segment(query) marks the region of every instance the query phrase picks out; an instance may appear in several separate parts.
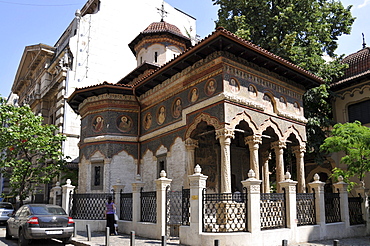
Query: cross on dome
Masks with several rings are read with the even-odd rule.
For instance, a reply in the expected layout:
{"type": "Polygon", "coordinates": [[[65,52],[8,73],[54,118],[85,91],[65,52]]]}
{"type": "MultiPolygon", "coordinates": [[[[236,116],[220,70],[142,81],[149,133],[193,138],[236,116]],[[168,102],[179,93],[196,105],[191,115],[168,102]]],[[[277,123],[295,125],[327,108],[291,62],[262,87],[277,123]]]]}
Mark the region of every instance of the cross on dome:
{"type": "Polygon", "coordinates": [[[163,0],[161,7],[162,8],[157,8],[158,12],[159,10],[158,14],[159,13],[161,17],[161,22],[165,21],[164,20],[164,17],[167,17],[168,12],[166,10],[165,12],[164,6],[164,2],[163,0]]]}

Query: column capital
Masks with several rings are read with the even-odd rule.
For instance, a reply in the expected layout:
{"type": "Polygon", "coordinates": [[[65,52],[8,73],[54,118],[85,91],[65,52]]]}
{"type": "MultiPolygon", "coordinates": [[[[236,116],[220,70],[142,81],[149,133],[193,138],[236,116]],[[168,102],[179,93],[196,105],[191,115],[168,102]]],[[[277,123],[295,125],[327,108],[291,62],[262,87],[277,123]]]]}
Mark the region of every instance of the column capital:
{"type": "Polygon", "coordinates": [[[298,154],[307,152],[306,151],[306,145],[304,142],[304,144],[296,146],[292,146],[292,149],[293,153],[298,154]]]}
{"type": "Polygon", "coordinates": [[[187,149],[191,150],[199,147],[199,141],[191,138],[187,138],[185,141],[185,145],[187,149]]]}
{"type": "Polygon", "coordinates": [[[258,135],[250,135],[252,136],[248,136],[244,138],[245,144],[252,145],[258,144],[262,144],[262,136],[258,135]]]}
{"type": "Polygon", "coordinates": [[[224,128],[216,130],[216,139],[222,138],[229,139],[234,138],[234,131],[229,129],[224,128]]]}
{"type": "Polygon", "coordinates": [[[280,140],[276,141],[271,143],[271,148],[275,149],[276,150],[280,150],[286,148],[286,143],[280,140]]]}

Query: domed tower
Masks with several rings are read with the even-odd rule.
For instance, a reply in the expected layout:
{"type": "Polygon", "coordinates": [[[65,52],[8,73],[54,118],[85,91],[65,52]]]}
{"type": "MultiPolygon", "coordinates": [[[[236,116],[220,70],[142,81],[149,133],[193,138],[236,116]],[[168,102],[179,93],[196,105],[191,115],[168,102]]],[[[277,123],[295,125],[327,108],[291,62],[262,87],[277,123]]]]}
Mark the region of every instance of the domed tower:
{"type": "Polygon", "coordinates": [[[164,21],[159,22],[155,22],[151,24],[132,41],[129,45],[130,48],[136,57],[137,63],[137,67],[144,63],[150,63],[155,64],[160,66],[166,63],[171,60],[191,46],[191,40],[187,37],[182,34],[179,28],[174,25],[168,23],[164,21]]]}

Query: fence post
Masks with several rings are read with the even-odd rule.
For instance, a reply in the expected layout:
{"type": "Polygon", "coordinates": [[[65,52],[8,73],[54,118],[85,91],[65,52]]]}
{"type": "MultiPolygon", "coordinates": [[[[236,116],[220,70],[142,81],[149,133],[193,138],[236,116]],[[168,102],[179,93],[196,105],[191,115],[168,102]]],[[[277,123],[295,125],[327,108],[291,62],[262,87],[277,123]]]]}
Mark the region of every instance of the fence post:
{"type": "Polygon", "coordinates": [[[61,189],[60,184],[59,182],[56,182],[55,186],[50,190],[50,198],[49,203],[55,205],[59,205],[61,204],[57,204],[57,196],[61,194],[62,187],[61,189]],[[51,200],[53,201],[50,201],[51,200]]]}
{"type": "Polygon", "coordinates": [[[120,179],[117,179],[117,184],[112,186],[114,191],[115,202],[116,208],[116,212],[119,220],[120,218],[121,220],[120,215],[120,203],[121,199],[120,198],[121,190],[124,190],[125,185],[122,185],[120,179]]]}
{"type": "Polygon", "coordinates": [[[340,182],[333,184],[334,189],[339,191],[340,195],[340,204],[341,220],[345,223],[345,227],[349,227],[350,225],[349,211],[348,202],[348,192],[347,190],[348,184],[343,181],[343,177],[339,175],[338,180],[340,182]]]}
{"type": "Polygon", "coordinates": [[[139,221],[140,223],[141,211],[141,207],[140,194],[141,188],[143,188],[145,184],[141,180],[141,176],[138,174],[136,177],[136,182],[134,183],[132,183],[132,197],[133,195],[132,202],[132,218],[133,228],[136,232],[137,230],[136,226],[139,221]]]}
{"type": "Polygon", "coordinates": [[[201,173],[201,168],[198,163],[194,169],[194,174],[188,176],[190,185],[190,206],[191,210],[190,217],[190,224],[191,238],[187,238],[189,241],[189,243],[192,242],[192,245],[201,245],[201,241],[200,234],[202,233],[203,219],[202,221],[203,211],[203,191],[206,186],[206,181],[208,177],[201,173]]]}
{"type": "Polygon", "coordinates": [[[316,224],[321,226],[320,227],[320,238],[324,237],[326,232],[325,213],[325,206],[324,191],[324,187],[325,183],[320,181],[319,179],[320,179],[319,175],[316,173],[314,176],[314,181],[308,184],[311,189],[310,188],[310,193],[315,192],[315,206],[316,212],[315,210],[316,218],[316,224]]]}
{"type": "Polygon", "coordinates": [[[167,209],[166,196],[167,186],[169,186],[172,181],[172,179],[170,179],[166,178],[166,173],[163,169],[160,173],[160,178],[156,180],[155,179],[156,187],[156,194],[157,200],[156,198],[157,204],[157,226],[158,224],[160,229],[159,233],[158,238],[162,238],[160,237],[166,235],[166,217],[167,209]]]}
{"type": "Polygon", "coordinates": [[[66,212],[68,215],[70,212],[70,195],[73,194],[73,193],[75,186],[71,185],[71,180],[69,179],[67,179],[66,183],[67,184],[62,186],[62,206],[63,208],[66,212]]]}
{"type": "Polygon", "coordinates": [[[297,222],[296,224],[297,219],[296,198],[296,186],[298,182],[296,181],[291,180],[291,174],[288,172],[286,172],[285,177],[285,181],[280,182],[280,187],[285,189],[286,198],[286,223],[287,227],[292,229],[295,233],[297,226],[297,222]]]}
{"type": "Polygon", "coordinates": [[[262,182],[262,181],[255,178],[255,173],[251,168],[248,173],[249,178],[243,181],[241,181],[242,185],[247,189],[247,211],[248,227],[248,231],[252,233],[257,233],[261,231],[260,212],[260,186],[262,182]]]}
{"type": "Polygon", "coordinates": [[[363,186],[362,186],[355,189],[356,194],[361,196],[363,200],[362,201],[361,205],[362,213],[362,217],[366,224],[367,231],[366,235],[368,235],[370,232],[370,219],[369,206],[368,189],[367,189],[363,186]]]}

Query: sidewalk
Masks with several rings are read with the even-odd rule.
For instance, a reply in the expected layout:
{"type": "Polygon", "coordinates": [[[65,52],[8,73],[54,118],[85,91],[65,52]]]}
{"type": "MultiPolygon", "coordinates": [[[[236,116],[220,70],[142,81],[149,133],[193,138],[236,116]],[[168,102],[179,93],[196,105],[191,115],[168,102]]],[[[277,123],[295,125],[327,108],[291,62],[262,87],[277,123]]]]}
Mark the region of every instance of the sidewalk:
{"type": "MultiPolygon", "coordinates": [[[[78,232],[77,236],[72,238],[71,244],[79,246],[105,246],[105,234],[102,232],[95,232],[91,234],[91,241],[88,241],[86,232],[78,232]]],[[[353,238],[339,239],[339,246],[370,246],[370,237],[361,237],[357,238],[353,238]]],[[[110,236],[110,246],[130,246],[130,235],[122,234],[114,236],[110,236]]],[[[293,244],[288,243],[288,246],[333,246],[333,240],[324,240],[320,241],[315,241],[303,243],[293,244]]],[[[136,236],[135,239],[135,246],[152,245],[161,245],[161,241],[153,239],[148,239],[136,236]]],[[[167,245],[172,245],[183,246],[185,245],[179,244],[179,240],[167,240],[167,245]]],[[[270,245],[273,246],[281,246],[281,244],[276,245],[270,245]]]]}

